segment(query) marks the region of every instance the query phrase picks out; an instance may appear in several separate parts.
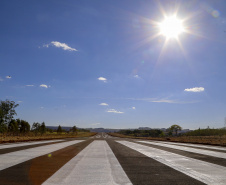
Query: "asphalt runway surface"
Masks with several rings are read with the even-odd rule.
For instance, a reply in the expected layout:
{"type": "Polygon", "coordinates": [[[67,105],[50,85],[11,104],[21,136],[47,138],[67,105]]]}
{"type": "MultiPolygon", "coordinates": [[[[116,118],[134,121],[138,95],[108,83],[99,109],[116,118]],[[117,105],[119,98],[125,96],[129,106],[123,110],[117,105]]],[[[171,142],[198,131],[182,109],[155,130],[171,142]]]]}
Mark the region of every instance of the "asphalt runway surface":
{"type": "Polygon", "coordinates": [[[127,185],[135,184],[138,185],[186,185],[199,184],[226,185],[226,147],[180,143],[141,140],[118,138],[110,136],[104,133],[101,133],[97,135],[89,138],[67,139],[33,142],[0,144],[0,185],[25,185],[33,184],[56,185],[114,185],[118,184],[127,185]]]}

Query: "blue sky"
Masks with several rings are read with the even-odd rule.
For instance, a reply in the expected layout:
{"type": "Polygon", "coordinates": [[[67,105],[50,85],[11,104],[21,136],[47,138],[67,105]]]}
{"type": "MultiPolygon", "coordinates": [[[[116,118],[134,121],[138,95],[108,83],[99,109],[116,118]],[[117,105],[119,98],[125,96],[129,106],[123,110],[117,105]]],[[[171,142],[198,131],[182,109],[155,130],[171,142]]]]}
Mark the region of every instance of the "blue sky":
{"type": "Polygon", "coordinates": [[[57,125],[85,127],[124,128],[136,128],[142,126],[157,128],[166,128],[173,124],[177,124],[190,129],[211,127],[218,128],[223,127],[226,114],[226,66],[225,62],[226,52],[226,2],[222,0],[187,0],[183,1],[119,0],[110,1],[100,0],[47,0],[34,1],[26,0],[0,0],[0,42],[0,100],[10,99],[20,104],[17,110],[18,118],[24,119],[31,123],[45,121],[46,125],[57,125]],[[159,29],[155,24],[164,21],[164,14],[168,16],[173,15],[177,9],[177,18],[182,20],[187,31],[179,35],[177,39],[172,38],[167,40],[165,36],[159,34],[159,29]]]}

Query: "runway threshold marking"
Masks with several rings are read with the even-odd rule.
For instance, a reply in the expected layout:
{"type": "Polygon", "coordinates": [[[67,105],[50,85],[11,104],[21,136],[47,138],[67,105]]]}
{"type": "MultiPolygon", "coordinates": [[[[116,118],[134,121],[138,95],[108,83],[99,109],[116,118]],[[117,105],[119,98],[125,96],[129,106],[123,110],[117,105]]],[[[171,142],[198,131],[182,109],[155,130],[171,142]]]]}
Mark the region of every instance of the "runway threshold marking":
{"type": "Polygon", "coordinates": [[[71,184],[77,185],[88,185],[86,184],[99,185],[115,184],[126,185],[133,185],[129,179],[109,146],[106,141],[102,140],[94,141],[90,144],[84,149],[76,156],[67,163],[60,169],[42,184],[47,185],[71,184]]]}
{"type": "Polygon", "coordinates": [[[56,142],[65,141],[63,140],[52,140],[50,141],[45,141],[31,142],[16,143],[10,144],[0,144],[0,149],[13,148],[14,147],[27,146],[31,145],[42,144],[56,142]]]}
{"type": "Polygon", "coordinates": [[[65,142],[61,143],[58,143],[50,145],[37,147],[13,152],[8,153],[0,155],[0,170],[3,170],[7,168],[18,164],[29,160],[46,154],[50,154],[50,153],[74,144],[80,143],[81,142],[85,140],[74,140],[72,141],[65,142]]]}
{"type": "Polygon", "coordinates": [[[196,144],[182,143],[167,142],[155,141],[156,143],[160,143],[174,145],[179,145],[188,146],[202,148],[219,150],[226,151],[226,148],[222,147],[210,146],[212,145],[208,146],[203,145],[199,144],[196,144]]]}
{"type": "Polygon", "coordinates": [[[189,147],[181,146],[166,144],[158,142],[159,143],[155,142],[143,141],[139,141],[137,142],[143,143],[155,145],[160,146],[176,149],[185,151],[190,152],[206,155],[220,158],[226,159],[226,153],[217,152],[213,151],[206,150],[193,148],[189,147]]]}
{"type": "Polygon", "coordinates": [[[226,167],[224,167],[210,163],[191,158],[185,157],[184,156],[165,151],[147,146],[131,142],[125,141],[115,141],[136,151],[137,151],[166,165],[191,177],[200,181],[207,184],[212,184],[225,185],[226,183],[226,167]]]}

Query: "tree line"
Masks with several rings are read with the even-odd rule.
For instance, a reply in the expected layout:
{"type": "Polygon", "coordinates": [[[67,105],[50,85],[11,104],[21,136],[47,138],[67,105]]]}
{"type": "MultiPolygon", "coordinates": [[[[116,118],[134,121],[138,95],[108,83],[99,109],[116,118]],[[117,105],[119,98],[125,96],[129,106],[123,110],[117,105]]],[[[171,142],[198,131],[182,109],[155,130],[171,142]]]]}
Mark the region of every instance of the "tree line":
{"type": "MultiPolygon", "coordinates": [[[[60,125],[58,126],[57,130],[53,130],[46,127],[45,122],[40,123],[36,122],[33,123],[32,128],[30,125],[27,121],[20,119],[14,119],[14,116],[17,115],[15,108],[19,106],[19,104],[17,104],[13,101],[7,100],[3,101],[0,101],[0,133],[6,134],[9,135],[22,135],[27,134],[31,132],[35,134],[36,135],[42,135],[46,133],[47,132],[53,133],[54,131],[60,134],[63,132],[67,132],[63,129],[62,129],[60,125]]],[[[70,133],[77,134],[78,130],[76,126],[74,126],[66,133],[70,133]]]]}
{"type": "Polygon", "coordinates": [[[206,127],[208,128],[202,129],[200,129],[200,128],[189,132],[184,135],[188,136],[221,136],[226,135],[226,128],[221,128],[217,129],[206,127]]]}
{"type": "Polygon", "coordinates": [[[178,131],[181,131],[182,129],[182,127],[178,125],[174,125],[176,124],[172,125],[169,129],[168,127],[167,132],[163,132],[162,130],[158,129],[142,130],[137,129],[133,130],[120,130],[118,133],[120,134],[133,136],[138,137],[159,137],[176,135],[176,136],[178,135],[178,131]]]}
{"type": "Polygon", "coordinates": [[[120,134],[133,136],[138,137],[159,137],[164,135],[163,131],[162,131],[158,129],[144,130],[140,130],[136,129],[134,130],[120,130],[118,133],[120,134]]]}

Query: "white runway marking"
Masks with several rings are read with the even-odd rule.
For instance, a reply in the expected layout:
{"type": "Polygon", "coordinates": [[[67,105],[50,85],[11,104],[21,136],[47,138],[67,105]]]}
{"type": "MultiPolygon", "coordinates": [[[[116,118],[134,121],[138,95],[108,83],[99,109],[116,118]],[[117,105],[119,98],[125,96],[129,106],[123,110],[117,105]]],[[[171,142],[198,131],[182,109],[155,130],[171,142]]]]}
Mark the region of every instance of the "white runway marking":
{"type": "Polygon", "coordinates": [[[17,147],[26,146],[30,145],[43,144],[47,143],[56,142],[65,141],[63,140],[53,140],[49,141],[45,141],[31,142],[25,142],[21,143],[20,141],[20,143],[6,144],[2,144],[0,145],[0,149],[3,149],[17,147]]]}
{"type": "Polygon", "coordinates": [[[49,145],[32,148],[9,153],[3,154],[0,155],[0,170],[6,169],[7,168],[18,164],[29,160],[43,155],[48,154],[52,152],[66,147],[83,141],[85,140],[75,140],[73,141],[72,141],[60,143],[49,145]]]}
{"type": "Polygon", "coordinates": [[[105,138],[111,138],[111,136],[105,133],[102,133],[102,137],[105,138]]]}
{"type": "Polygon", "coordinates": [[[106,133],[102,133],[102,137],[105,138],[109,137],[108,136],[106,133]]]}
{"type": "Polygon", "coordinates": [[[226,151],[226,148],[224,147],[210,146],[212,145],[206,146],[201,144],[197,144],[183,143],[167,142],[156,141],[154,142],[167,144],[174,145],[180,145],[187,146],[196,147],[210,149],[214,149],[219,150],[226,151]]]}
{"type": "Polygon", "coordinates": [[[125,173],[122,168],[111,149],[107,143],[108,142],[101,140],[103,141],[94,141],[76,156],[66,164],[45,182],[42,184],[47,185],[57,185],[61,184],[74,185],[86,185],[90,184],[95,185],[111,185],[115,184],[126,185],[132,185],[132,184],[125,173]]]}
{"type": "Polygon", "coordinates": [[[191,158],[185,157],[181,155],[176,154],[169,152],[154,148],[131,142],[125,141],[116,141],[130,148],[158,161],[170,167],[183,173],[200,181],[204,183],[213,185],[214,184],[221,185],[225,185],[226,183],[226,168],[221,166],[210,163],[209,163],[191,158]]]}
{"type": "Polygon", "coordinates": [[[195,153],[202,154],[215,157],[222,158],[226,159],[226,153],[224,153],[213,151],[206,150],[193,148],[180,146],[167,144],[162,143],[158,142],[159,143],[155,142],[143,141],[138,141],[138,142],[150,144],[160,146],[176,149],[182,150],[184,151],[191,152],[195,153]]]}

